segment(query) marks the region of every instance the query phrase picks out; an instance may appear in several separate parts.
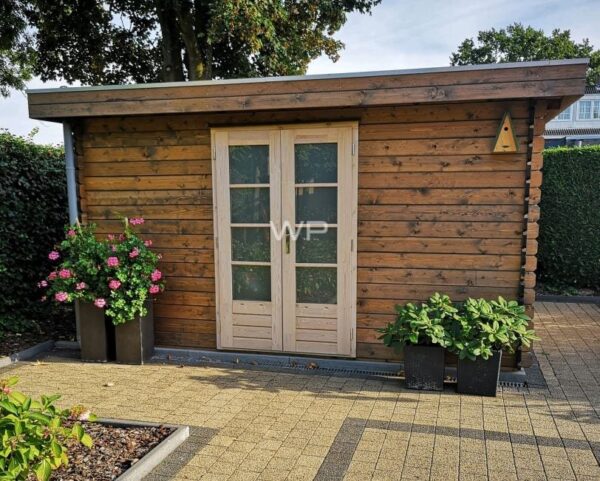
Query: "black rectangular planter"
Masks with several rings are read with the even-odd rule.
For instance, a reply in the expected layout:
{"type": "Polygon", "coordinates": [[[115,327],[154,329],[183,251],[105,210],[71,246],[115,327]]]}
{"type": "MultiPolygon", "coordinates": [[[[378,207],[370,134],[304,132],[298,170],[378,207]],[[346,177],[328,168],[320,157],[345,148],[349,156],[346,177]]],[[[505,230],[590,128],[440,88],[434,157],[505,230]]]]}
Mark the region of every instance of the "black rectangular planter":
{"type": "Polygon", "coordinates": [[[118,325],[115,330],[116,346],[116,359],[118,363],[129,364],[143,364],[151,358],[154,352],[154,337],[153,306],[151,301],[146,304],[147,312],[146,316],[142,317],[138,316],[134,319],[124,324],[118,325]]]}
{"type": "Polygon", "coordinates": [[[501,363],[502,351],[494,351],[494,355],[487,360],[478,357],[475,361],[464,359],[458,361],[457,378],[457,392],[463,394],[470,394],[495,397],[499,378],[501,363]]]}
{"type": "Polygon", "coordinates": [[[404,348],[404,369],[406,386],[410,389],[425,390],[442,391],[444,386],[444,348],[437,346],[407,345],[404,348]]]}
{"type": "Polygon", "coordinates": [[[99,362],[115,361],[115,329],[111,321],[104,315],[104,310],[96,307],[91,303],[78,302],[78,308],[80,327],[80,336],[81,358],[84,361],[99,362]]]}

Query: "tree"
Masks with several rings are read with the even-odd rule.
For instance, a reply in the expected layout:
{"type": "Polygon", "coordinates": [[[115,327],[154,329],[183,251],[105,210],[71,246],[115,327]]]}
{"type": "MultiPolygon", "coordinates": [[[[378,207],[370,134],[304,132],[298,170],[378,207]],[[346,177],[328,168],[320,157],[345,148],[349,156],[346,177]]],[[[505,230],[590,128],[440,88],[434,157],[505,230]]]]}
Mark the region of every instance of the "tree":
{"type": "MultiPolygon", "coordinates": [[[[80,0],[3,0],[2,4],[13,10],[18,18],[26,19],[26,26],[17,25],[22,37],[26,30],[30,46],[11,44],[20,54],[31,49],[37,53],[31,60],[31,71],[45,80],[63,79],[70,83],[76,81],[86,84],[109,84],[133,82],[170,81],[223,78],[304,74],[311,60],[323,54],[336,61],[344,44],[332,37],[344,24],[349,12],[369,13],[381,0],[80,0]]],[[[19,81],[5,84],[20,89],[19,81]]],[[[0,42],[0,63],[3,50],[0,42]]]]}
{"type": "Polygon", "coordinates": [[[600,50],[595,50],[587,38],[578,43],[571,39],[570,30],[554,29],[549,37],[541,30],[537,30],[530,26],[525,27],[518,22],[504,29],[496,30],[479,31],[477,38],[477,46],[472,38],[465,39],[458,47],[458,51],[450,56],[451,65],[462,65],[488,63],[514,62],[540,60],[590,57],[590,66],[587,76],[588,83],[592,85],[600,81],[600,50]]]}
{"type": "Polygon", "coordinates": [[[31,60],[33,53],[32,49],[28,46],[29,39],[26,33],[27,22],[24,16],[23,3],[19,0],[14,1],[0,1],[0,97],[8,96],[9,88],[21,89],[25,86],[24,82],[31,78],[31,60]]]}

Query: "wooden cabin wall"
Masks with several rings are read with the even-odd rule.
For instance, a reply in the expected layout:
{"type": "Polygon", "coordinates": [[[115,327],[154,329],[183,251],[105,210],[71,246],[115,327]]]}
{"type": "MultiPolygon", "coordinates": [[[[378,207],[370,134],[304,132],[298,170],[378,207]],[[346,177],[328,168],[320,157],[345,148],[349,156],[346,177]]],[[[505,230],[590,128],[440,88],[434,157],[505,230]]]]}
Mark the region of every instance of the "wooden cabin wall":
{"type": "MultiPolygon", "coordinates": [[[[216,348],[210,127],[359,119],[359,208],[357,357],[387,359],[396,357],[378,341],[376,329],[394,318],[394,304],[401,302],[423,300],[436,291],[447,293],[455,300],[470,296],[518,298],[523,295],[522,284],[525,212],[539,200],[539,189],[534,189],[526,199],[530,141],[534,152],[540,152],[544,142],[539,134],[531,139],[529,101],[515,101],[256,113],[92,118],[80,122],[76,138],[78,157],[82,220],[96,222],[103,234],[119,229],[119,216],[142,215],[147,222],[139,229],[163,255],[161,266],[167,277],[167,288],[155,307],[156,341],[160,346],[216,348]],[[491,154],[499,123],[506,110],[511,112],[520,148],[518,154],[491,154]]],[[[529,230],[529,242],[535,243],[535,232],[529,230]]]]}

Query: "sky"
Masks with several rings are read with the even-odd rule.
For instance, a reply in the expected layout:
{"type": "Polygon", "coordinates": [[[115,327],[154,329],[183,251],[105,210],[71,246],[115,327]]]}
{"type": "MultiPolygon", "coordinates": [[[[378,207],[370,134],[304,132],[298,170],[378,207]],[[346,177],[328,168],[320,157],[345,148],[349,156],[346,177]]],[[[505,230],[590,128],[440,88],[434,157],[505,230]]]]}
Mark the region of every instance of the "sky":
{"type": "MultiPolygon", "coordinates": [[[[600,0],[387,0],[383,0],[381,4],[374,8],[372,15],[351,14],[347,22],[335,37],[345,43],[345,47],[338,62],[333,63],[326,57],[319,58],[310,65],[308,74],[317,74],[445,66],[449,65],[449,56],[465,38],[476,37],[478,31],[493,28],[502,28],[517,21],[548,32],[556,28],[571,30],[572,38],[578,41],[587,37],[596,48],[600,48],[600,0]]],[[[8,129],[11,133],[26,136],[35,128],[40,129],[33,139],[39,143],[62,143],[62,127],[58,123],[33,121],[28,118],[26,95],[22,92],[14,92],[8,99],[0,99],[0,128],[8,129]]],[[[28,88],[58,87],[65,84],[61,82],[42,83],[38,78],[28,83],[28,88]]]]}

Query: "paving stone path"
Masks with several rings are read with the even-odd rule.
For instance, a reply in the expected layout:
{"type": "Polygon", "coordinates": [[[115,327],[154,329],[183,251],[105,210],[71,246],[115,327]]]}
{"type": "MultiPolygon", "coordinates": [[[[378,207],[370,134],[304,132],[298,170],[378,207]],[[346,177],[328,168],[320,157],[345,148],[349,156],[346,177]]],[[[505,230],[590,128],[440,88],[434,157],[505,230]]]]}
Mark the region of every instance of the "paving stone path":
{"type": "Polygon", "coordinates": [[[21,378],[20,388],[32,394],[62,392],[64,404],[83,403],[101,416],[192,425],[190,439],[145,481],[190,480],[248,481],[259,480],[462,480],[600,480],[600,307],[589,304],[537,303],[536,329],[542,340],[534,348],[539,365],[531,368],[532,385],[524,389],[503,389],[495,399],[456,395],[450,388],[442,393],[423,393],[406,390],[398,381],[200,366],[147,365],[140,367],[80,363],[71,359],[51,356],[39,363],[22,363],[0,372],[0,376],[15,374],[21,378]]]}

